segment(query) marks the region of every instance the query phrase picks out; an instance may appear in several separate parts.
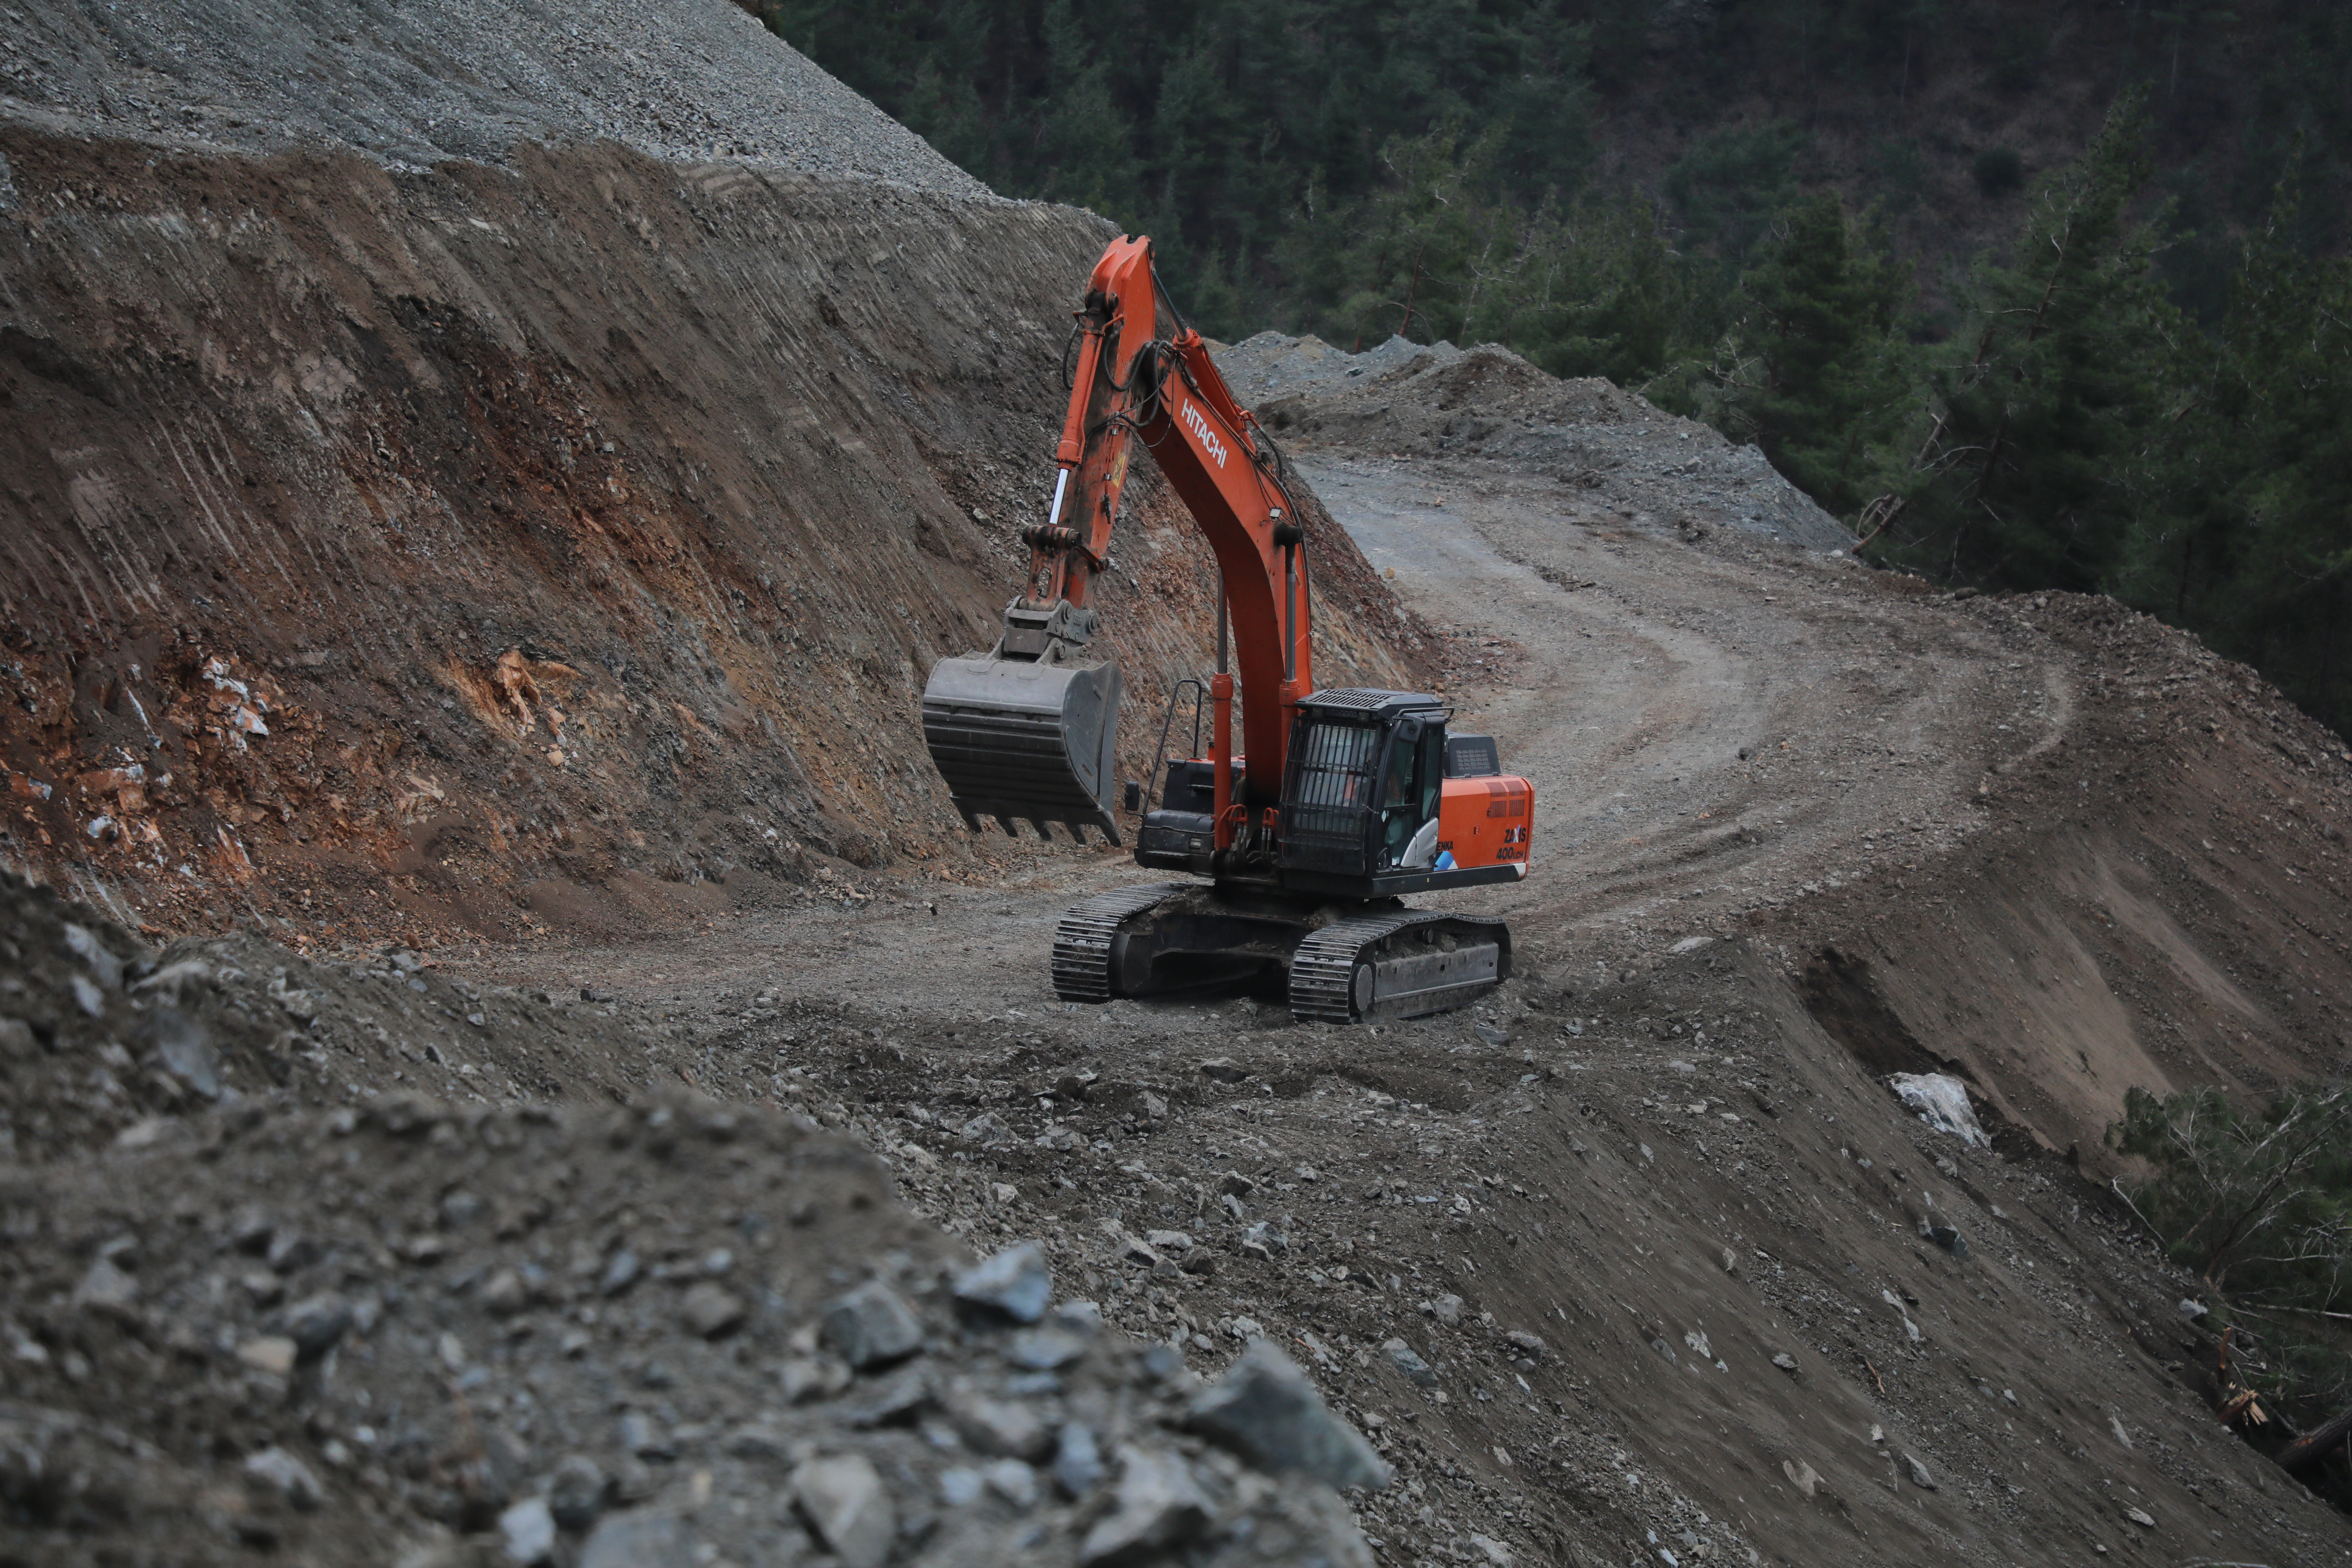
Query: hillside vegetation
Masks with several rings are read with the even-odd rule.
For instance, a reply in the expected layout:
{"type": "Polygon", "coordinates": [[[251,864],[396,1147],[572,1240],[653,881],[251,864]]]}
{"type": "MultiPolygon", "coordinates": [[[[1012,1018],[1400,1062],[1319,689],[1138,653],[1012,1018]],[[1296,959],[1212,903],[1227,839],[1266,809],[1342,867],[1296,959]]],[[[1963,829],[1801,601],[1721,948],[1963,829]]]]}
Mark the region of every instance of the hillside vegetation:
{"type": "Polygon", "coordinates": [[[1956,584],[2108,591],[2257,666],[2340,734],[2352,706],[2345,575],[2352,552],[2352,447],[2347,447],[2345,204],[2352,146],[2352,16],[2293,4],[2034,5],[1939,0],[1576,0],[1076,5],[1036,0],[746,0],[771,26],[1002,192],[1082,203],[1156,237],[1171,283],[1213,335],[1314,331],[1347,348],[1405,337],[1505,343],[1559,375],[1602,374],[1761,447],[1794,482],[1870,536],[1869,552],[1956,584]]]}

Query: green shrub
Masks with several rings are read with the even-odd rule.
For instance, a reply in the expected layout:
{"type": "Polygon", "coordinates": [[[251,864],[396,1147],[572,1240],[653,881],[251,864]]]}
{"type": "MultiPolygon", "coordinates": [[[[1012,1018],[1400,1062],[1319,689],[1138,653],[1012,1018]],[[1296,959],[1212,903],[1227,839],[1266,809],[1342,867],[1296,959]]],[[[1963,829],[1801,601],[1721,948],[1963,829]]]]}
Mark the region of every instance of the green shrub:
{"type": "Polygon", "coordinates": [[[2177,1263],[2198,1273],[2212,1291],[2214,1316],[2259,1348],[2260,1361],[2241,1360],[2251,1384],[2310,1417],[2333,1414],[2352,1392],[2352,1359],[2343,1349],[2352,1312],[2352,1089],[2336,1085],[2292,1088],[2256,1111],[2242,1108],[2219,1089],[2204,1089],[2159,1098],[2139,1088],[2126,1092],[2125,1117],[2107,1130],[2110,1146],[2147,1162],[2145,1180],[2116,1185],[2177,1263]]]}

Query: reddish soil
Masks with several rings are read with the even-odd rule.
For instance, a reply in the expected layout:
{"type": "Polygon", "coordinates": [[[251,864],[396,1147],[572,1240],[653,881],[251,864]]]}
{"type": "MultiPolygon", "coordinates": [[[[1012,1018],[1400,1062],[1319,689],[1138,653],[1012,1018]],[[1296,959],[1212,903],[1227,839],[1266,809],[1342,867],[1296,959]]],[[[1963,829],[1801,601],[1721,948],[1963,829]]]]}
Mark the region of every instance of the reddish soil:
{"type": "MultiPolygon", "coordinates": [[[[1109,229],[1089,214],[709,165],[682,168],[614,147],[519,151],[514,170],[457,164],[399,174],[354,153],[251,159],[0,130],[18,205],[0,228],[0,747],[10,818],[0,851],[158,935],[247,919],[302,947],[632,931],[803,899],[819,866],[993,871],[1008,847],[968,840],[921,754],[917,698],[935,658],[988,644],[1026,554],[1016,531],[1043,507],[1063,397],[1053,369],[1069,303],[1109,229]]],[[[1207,662],[1206,555],[1155,475],[1135,487],[1101,590],[1137,711],[1157,713],[1170,680],[1207,662]]],[[[1423,633],[1310,507],[1327,672],[1408,683],[1423,633]]],[[[1143,769],[1140,722],[1122,761],[1143,769]]]]}

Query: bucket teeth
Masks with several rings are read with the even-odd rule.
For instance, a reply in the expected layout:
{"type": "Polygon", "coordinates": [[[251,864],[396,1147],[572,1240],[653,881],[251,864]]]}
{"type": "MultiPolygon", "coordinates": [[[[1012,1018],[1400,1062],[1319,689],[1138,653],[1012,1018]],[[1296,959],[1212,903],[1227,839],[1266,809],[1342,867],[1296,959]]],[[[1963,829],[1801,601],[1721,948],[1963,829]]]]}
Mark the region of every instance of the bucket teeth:
{"type": "Polygon", "coordinates": [[[1110,806],[1121,674],[1113,661],[1065,665],[986,656],[944,658],[932,668],[921,707],[927,745],[961,816],[977,833],[982,816],[993,816],[1010,836],[1025,820],[1044,838],[1057,821],[1083,842],[1083,829],[1092,826],[1115,845],[1120,841],[1110,806]]]}

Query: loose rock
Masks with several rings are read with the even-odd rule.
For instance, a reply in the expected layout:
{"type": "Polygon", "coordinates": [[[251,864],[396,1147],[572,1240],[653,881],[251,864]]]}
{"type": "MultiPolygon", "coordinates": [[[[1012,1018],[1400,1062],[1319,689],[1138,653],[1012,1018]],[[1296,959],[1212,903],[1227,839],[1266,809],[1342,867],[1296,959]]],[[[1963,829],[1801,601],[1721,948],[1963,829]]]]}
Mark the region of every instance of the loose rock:
{"type": "Polygon", "coordinates": [[[978,1397],[961,1402],[954,1411],[957,1428],[971,1447],[981,1453],[1032,1460],[1041,1459],[1055,1447],[1055,1436],[1031,1405],[1021,1401],[978,1397]]]}
{"type": "Polygon", "coordinates": [[[139,1286],[135,1278],[117,1266],[110,1258],[101,1257],[93,1262],[73,1291],[72,1300],[75,1306],[126,1316],[134,1310],[139,1295],[139,1286]]]}
{"type": "Polygon", "coordinates": [[[744,1321],[748,1310],[744,1300],[714,1282],[705,1281],[688,1289],[682,1303],[682,1317],[690,1331],[703,1339],[716,1339],[739,1328],[744,1321]]]}
{"type": "Polygon", "coordinates": [[[324,1492],[315,1474],[297,1458],[275,1445],[248,1456],[242,1468],[249,1479],[272,1491],[299,1511],[311,1511],[319,1508],[324,1500],[324,1492]]]}
{"type": "Polygon", "coordinates": [[[553,1521],[561,1529],[576,1533],[587,1531],[594,1523],[604,1507],[609,1480],[593,1460],[583,1455],[572,1455],[560,1463],[550,1482],[547,1503],[553,1521]]]}
{"type": "Polygon", "coordinates": [[[1391,1480],[1389,1468],[1359,1433],[1332,1415],[1303,1372],[1268,1340],[1255,1340],[1219,1383],[1194,1398],[1187,1414],[1190,1427],[1271,1471],[1300,1470],[1336,1487],[1383,1489],[1391,1480]]]}
{"type": "Polygon", "coordinates": [[[1091,1491],[1101,1480],[1104,1471],[1097,1443],[1091,1428],[1080,1422],[1065,1423],[1060,1432],[1053,1468],[1055,1482],[1069,1498],[1079,1499],[1091,1491]]]}
{"type": "Polygon", "coordinates": [[[310,1297],[288,1309],[282,1319],[287,1336],[294,1342],[299,1360],[307,1362],[321,1357],[340,1341],[354,1321],[354,1308],[349,1300],[336,1292],[324,1292],[310,1297]]]}
{"type": "Polygon", "coordinates": [[[281,1335],[259,1336],[242,1344],[237,1351],[238,1359],[252,1369],[275,1376],[283,1377],[291,1374],[299,1360],[299,1347],[292,1338],[281,1335]]]}
{"type": "Polygon", "coordinates": [[[894,1507],[872,1463],[862,1455],[846,1455],[807,1461],[793,1471],[791,1480],[793,1498],[819,1540],[840,1558],[845,1568],[877,1568],[887,1558],[898,1530],[894,1507]]]}
{"type": "Polygon", "coordinates": [[[684,1531],[674,1516],[647,1510],[635,1510],[608,1516],[598,1524],[583,1547],[578,1568],[693,1568],[691,1552],[684,1531]]]}
{"type": "Polygon", "coordinates": [[[849,1386],[853,1376],[847,1365],[830,1356],[788,1358],[780,1366],[778,1375],[787,1403],[796,1405],[837,1394],[849,1386]]]}
{"type": "Polygon", "coordinates": [[[922,1348],[922,1327],[900,1297],[877,1279],[835,1300],[824,1311],[823,1321],[824,1338],[855,1370],[863,1371],[901,1360],[922,1348]]]}
{"type": "Polygon", "coordinates": [[[1007,1363],[1028,1372],[1052,1371],[1074,1362],[1083,1355],[1088,1342],[1087,1338],[1068,1329],[1049,1326],[1023,1331],[1012,1336],[1003,1349],[1007,1363]]]}
{"type": "Polygon", "coordinates": [[[1438,1380],[1434,1370],[1402,1339],[1393,1338],[1383,1342],[1381,1349],[1394,1365],[1412,1383],[1423,1387],[1434,1386],[1438,1380]]]}
{"type": "Polygon", "coordinates": [[[548,1500],[535,1497],[507,1509],[499,1518],[505,1560],[522,1568],[532,1568],[552,1557],[556,1542],[556,1523],[548,1500]]]}
{"type": "Polygon", "coordinates": [[[1051,1278],[1042,1249],[1032,1241],[1000,1251],[957,1278],[952,1289],[956,1300],[969,1308],[1000,1314],[1020,1323],[1034,1323],[1043,1317],[1052,1294],[1051,1278]]]}
{"type": "Polygon", "coordinates": [[[1078,1559],[1082,1564],[1108,1563],[1181,1542],[1200,1533],[1208,1523],[1212,1507],[1181,1455],[1129,1446],[1121,1449],[1122,1474],[1116,1491],[1114,1510],[1092,1526],[1081,1544],[1078,1559]]]}

